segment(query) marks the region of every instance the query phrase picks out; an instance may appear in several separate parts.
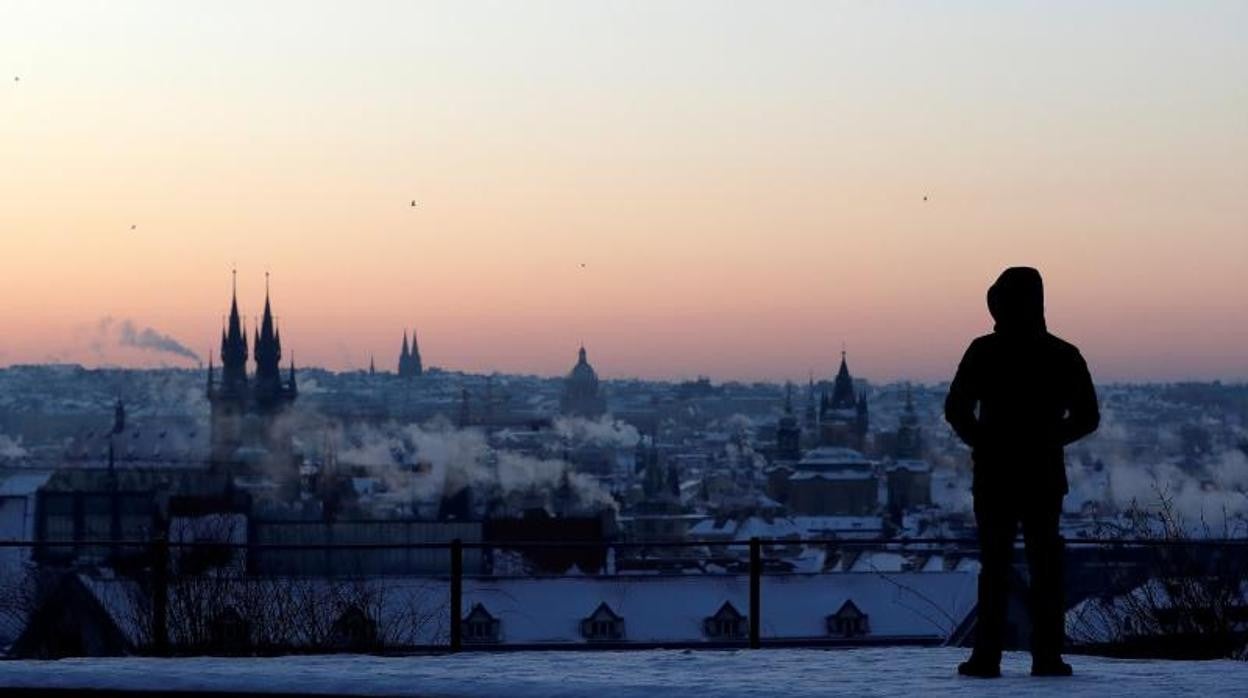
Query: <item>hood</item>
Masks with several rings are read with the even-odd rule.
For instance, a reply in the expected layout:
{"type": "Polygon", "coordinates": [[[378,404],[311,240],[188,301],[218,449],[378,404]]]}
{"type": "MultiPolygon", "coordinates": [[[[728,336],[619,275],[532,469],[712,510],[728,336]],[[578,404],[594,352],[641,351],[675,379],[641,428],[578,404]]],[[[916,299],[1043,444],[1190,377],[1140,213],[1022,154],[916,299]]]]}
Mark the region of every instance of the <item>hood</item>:
{"type": "Polygon", "coordinates": [[[1043,288],[1041,275],[1036,269],[1029,267],[1012,267],[1005,270],[987,292],[987,302],[989,310],[995,322],[994,331],[1008,333],[1033,333],[1045,331],[1043,288]]]}

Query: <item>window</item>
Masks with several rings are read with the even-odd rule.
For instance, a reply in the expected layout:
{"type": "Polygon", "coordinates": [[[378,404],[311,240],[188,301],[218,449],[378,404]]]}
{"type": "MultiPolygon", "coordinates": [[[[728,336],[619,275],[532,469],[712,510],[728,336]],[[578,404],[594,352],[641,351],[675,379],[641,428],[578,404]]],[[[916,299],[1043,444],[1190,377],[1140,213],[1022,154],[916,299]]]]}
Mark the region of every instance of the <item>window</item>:
{"type": "Polygon", "coordinates": [[[500,621],[487,611],[482,604],[476,603],[461,622],[461,631],[463,642],[471,644],[490,644],[500,642],[500,621]]]}
{"type": "Polygon", "coordinates": [[[827,617],[827,630],[830,635],[848,638],[866,635],[870,633],[869,617],[858,608],[851,600],[847,600],[836,613],[827,617]]]}
{"type": "Polygon", "coordinates": [[[623,618],[615,613],[606,603],[602,603],[589,617],[582,620],[581,627],[582,636],[589,641],[616,641],[624,639],[624,623],[623,618]]]}
{"type": "Polygon", "coordinates": [[[746,618],[729,602],[725,602],[714,615],[703,619],[703,631],[706,638],[723,640],[744,638],[745,634],[746,618]]]}

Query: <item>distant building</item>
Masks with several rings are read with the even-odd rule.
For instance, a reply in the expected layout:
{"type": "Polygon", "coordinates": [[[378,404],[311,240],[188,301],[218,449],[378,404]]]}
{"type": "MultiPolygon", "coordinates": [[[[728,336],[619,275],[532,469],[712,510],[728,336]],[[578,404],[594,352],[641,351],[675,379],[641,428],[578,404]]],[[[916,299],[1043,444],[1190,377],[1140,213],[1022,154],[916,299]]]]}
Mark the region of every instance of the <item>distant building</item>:
{"type": "Polygon", "coordinates": [[[560,412],[565,415],[595,418],[606,413],[606,403],[597,374],[588,361],[585,347],[579,349],[578,360],[564,381],[564,387],[560,403],[560,412]]]}
{"type": "Polygon", "coordinates": [[[801,457],[801,427],[797,418],[794,413],[792,401],[792,384],[786,386],[786,394],[784,406],[784,412],[777,425],[776,432],[776,444],[775,461],[798,461],[801,457]]]}
{"type": "Polygon", "coordinates": [[[923,460],[906,459],[893,462],[886,467],[887,503],[888,511],[898,518],[907,511],[931,505],[931,466],[923,460]]]}
{"type": "Polygon", "coordinates": [[[769,475],[769,496],[788,505],[792,512],[799,515],[814,516],[834,515],[841,516],[861,516],[875,513],[879,506],[879,481],[875,463],[867,459],[858,451],[837,447],[813,449],[792,468],[783,467],[773,470],[769,475]]]}
{"type": "Polygon", "coordinates": [[[857,393],[854,381],[847,367],[846,354],[843,350],[838,372],[834,380],[832,394],[822,393],[818,416],[820,446],[849,448],[860,451],[864,450],[869,423],[868,405],[865,393],[857,393]]]}
{"type": "Polygon", "coordinates": [[[922,458],[923,445],[921,429],[914,405],[911,390],[907,385],[905,406],[895,438],[893,449],[893,456],[899,460],[922,458]]]}
{"type": "Polygon", "coordinates": [[[406,330],[404,332],[398,364],[398,375],[403,378],[418,377],[423,375],[423,365],[418,345],[416,333],[413,331],[409,350],[408,336],[406,330]]]}
{"type": "Polygon", "coordinates": [[[248,377],[246,367],[248,348],[234,290],[227,327],[223,329],[221,341],[221,377],[217,380],[210,356],[206,391],[211,407],[210,434],[210,458],[216,465],[262,462],[293,465],[293,450],[290,426],[282,417],[298,396],[293,357],[287,378],[283,380],[280,367],[282,352],[280,334],[272,313],[266,278],[266,294],[261,326],[255,333],[252,354],[256,363],[254,375],[248,377]]]}

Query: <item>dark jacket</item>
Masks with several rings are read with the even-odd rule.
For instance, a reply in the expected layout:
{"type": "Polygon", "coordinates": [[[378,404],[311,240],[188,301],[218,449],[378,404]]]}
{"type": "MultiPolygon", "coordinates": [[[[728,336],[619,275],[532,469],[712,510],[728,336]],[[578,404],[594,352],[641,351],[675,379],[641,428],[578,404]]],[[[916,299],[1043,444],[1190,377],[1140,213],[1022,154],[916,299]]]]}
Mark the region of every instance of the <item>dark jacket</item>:
{"type": "Polygon", "coordinates": [[[959,437],[972,448],[975,494],[990,493],[1064,494],[1068,491],[1062,447],[1094,432],[1100,422],[1097,399],[1086,363],[1076,347],[1048,333],[1044,322],[1043,283],[1037,270],[1024,267],[1007,268],[988,291],[988,307],[996,323],[992,333],[973,340],[961,361],[945,403],[945,417],[959,437]]]}

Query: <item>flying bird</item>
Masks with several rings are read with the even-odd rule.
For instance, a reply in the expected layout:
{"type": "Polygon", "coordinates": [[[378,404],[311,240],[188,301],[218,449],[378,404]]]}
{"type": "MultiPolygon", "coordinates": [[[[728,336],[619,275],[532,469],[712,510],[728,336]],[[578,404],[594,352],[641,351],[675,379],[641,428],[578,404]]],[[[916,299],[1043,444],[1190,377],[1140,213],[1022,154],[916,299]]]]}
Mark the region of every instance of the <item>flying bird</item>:
{"type": "Polygon", "coordinates": [[[928,196],[924,195],[926,196],[923,196],[923,201],[928,201],[928,196]]]}
{"type": "Polygon", "coordinates": [[[410,204],[411,207],[416,207],[417,205],[417,204],[416,200],[412,200],[410,204]]]}
{"type": "Polygon", "coordinates": [[[136,224],[132,224],[130,227],[131,230],[135,230],[137,227],[137,225],[136,224]]]}

